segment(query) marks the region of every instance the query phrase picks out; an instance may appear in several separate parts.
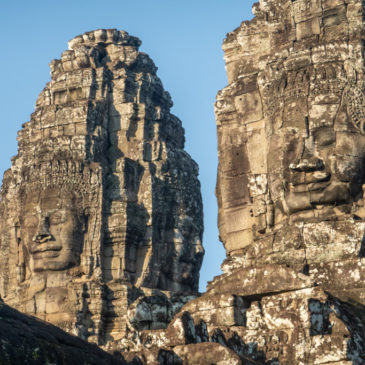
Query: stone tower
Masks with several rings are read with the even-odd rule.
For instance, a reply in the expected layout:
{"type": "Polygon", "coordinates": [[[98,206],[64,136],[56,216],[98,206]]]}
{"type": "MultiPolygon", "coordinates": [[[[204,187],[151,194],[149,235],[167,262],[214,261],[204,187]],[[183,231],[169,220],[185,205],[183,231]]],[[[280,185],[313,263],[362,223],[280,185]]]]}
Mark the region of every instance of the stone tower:
{"type": "Polygon", "coordinates": [[[89,32],[72,39],[60,59],[51,61],[51,79],[39,96],[30,121],[24,124],[18,135],[18,154],[12,160],[12,167],[5,172],[1,193],[0,222],[1,226],[0,293],[5,302],[21,311],[49,321],[84,338],[102,345],[124,336],[132,319],[127,317],[127,308],[137,298],[159,294],[164,300],[164,311],[159,318],[145,318],[147,328],[165,326],[173,312],[171,298],[180,295],[193,295],[197,293],[200,268],[204,251],[202,247],[203,217],[197,165],[184,150],[184,130],[179,119],[170,113],[172,101],[156,74],[157,68],[147,55],[138,51],[141,41],[125,32],[109,29],[89,32]]]}
{"type": "MultiPolygon", "coordinates": [[[[322,364],[361,365],[365,363],[365,218],[364,201],[365,167],[365,115],[364,2],[359,0],[261,0],[253,6],[255,17],[228,34],[223,44],[229,85],[218,93],[215,108],[217,124],[219,163],[216,193],[219,211],[219,231],[227,256],[222,266],[223,274],[209,283],[206,293],[186,304],[170,324],[163,336],[156,331],[157,344],[166,346],[165,359],[188,364],[276,364],[297,365],[322,364]]],[[[136,346],[136,350],[146,353],[151,345],[146,341],[144,346],[136,346]]]]}

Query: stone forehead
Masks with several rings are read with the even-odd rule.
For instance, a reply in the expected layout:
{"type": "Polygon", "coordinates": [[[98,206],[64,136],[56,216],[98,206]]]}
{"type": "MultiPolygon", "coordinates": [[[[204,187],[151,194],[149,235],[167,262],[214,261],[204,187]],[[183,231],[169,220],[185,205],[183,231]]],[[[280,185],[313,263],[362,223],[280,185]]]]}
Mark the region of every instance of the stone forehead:
{"type": "Polygon", "coordinates": [[[23,211],[24,215],[31,216],[39,214],[48,214],[63,210],[71,211],[75,212],[79,215],[83,214],[83,208],[85,208],[81,195],[69,189],[58,189],[55,187],[50,187],[52,188],[47,188],[42,192],[36,194],[28,192],[23,201],[23,211]],[[56,194],[50,193],[50,189],[54,190],[56,194]]]}

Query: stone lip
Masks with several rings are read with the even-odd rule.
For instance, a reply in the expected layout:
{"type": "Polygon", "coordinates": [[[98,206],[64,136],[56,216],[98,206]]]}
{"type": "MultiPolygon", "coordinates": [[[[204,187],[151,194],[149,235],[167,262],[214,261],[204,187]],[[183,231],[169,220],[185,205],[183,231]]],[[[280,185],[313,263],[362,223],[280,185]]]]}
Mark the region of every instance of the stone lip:
{"type": "Polygon", "coordinates": [[[10,307],[0,302],[0,340],[2,344],[2,350],[0,353],[0,363],[9,364],[24,364],[28,363],[37,364],[45,363],[62,364],[101,364],[105,363],[114,365],[127,363],[125,361],[118,359],[102,350],[98,346],[86,342],[77,337],[66,333],[57,327],[32,317],[25,315],[10,307]]]}
{"type": "Polygon", "coordinates": [[[74,50],[81,46],[94,45],[99,43],[108,44],[116,44],[126,46],[132,46],[138,48],[142,42],[137,37],[131,36],[125,31],[120,31],[116,29],[98,29],[93,31],[85,32],[84,34],[76,36],[68,42],[68,46],[69,50],[74,50]]]}

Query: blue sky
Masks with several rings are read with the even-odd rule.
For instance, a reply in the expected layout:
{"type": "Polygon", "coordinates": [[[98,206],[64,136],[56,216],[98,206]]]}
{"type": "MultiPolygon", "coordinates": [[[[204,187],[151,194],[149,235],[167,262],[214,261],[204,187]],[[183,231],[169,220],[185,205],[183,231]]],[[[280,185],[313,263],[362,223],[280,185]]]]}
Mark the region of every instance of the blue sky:
{"type": "Polygon", "coordinates": [[[142,40],[141,51],[148,53],[158,67],[158,74],[174,102],[172,112],[182,120],[186,133],[186,149],[199,164],[204,206],[205,222],[204,244],[206,253],[201,272],[200,290],[205,291],[206,282],[220,273],[220,266],[225,256],[222,244],[218,241],[217,218],[217,206],[214,194],[217,164],[216,126],[214,116],[214,103],[217,92],[227,84],[221,44],[226,34],[239,26],[242,21],[252,18],[251,8],[254,1],[250,0],[127,0],[86,1],[82,0],[16,0],[2,2],[0,9],[0,40],[2,48],[0,60],[0,98],[1,102],[0,115],[1,126],[0,141],[0,175],[10,166],[10,158],[17,153],[16,133],[21,128],[21,124],[28,121],[33,110],[36,98],[50,78],[48,65],[51,60],[59,57],[67,47],[67,41],[79,34],[98,28],[115,28],[124,30],[142,40]]]}

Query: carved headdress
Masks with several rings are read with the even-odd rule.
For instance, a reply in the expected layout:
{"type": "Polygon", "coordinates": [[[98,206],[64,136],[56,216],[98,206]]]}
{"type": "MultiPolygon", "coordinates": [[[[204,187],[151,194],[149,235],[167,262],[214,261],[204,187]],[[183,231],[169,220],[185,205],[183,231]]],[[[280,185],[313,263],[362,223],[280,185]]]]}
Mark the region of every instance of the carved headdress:
{"type": "Polygon", "coordinates": [[[22,171],[22,184],[19,190],[20,203],[23,205],[26,198],[29,194],[39,194],[46,189],[50,188],[68,191],[75,195],[78,213],[82,214],[88,211],[101,208],[102,191],[101,186],[101,169],[98,164],[88,164],[82,161],[68,160],[54,160],[43,162],[36,165],[25,167],[22,171]]]}

